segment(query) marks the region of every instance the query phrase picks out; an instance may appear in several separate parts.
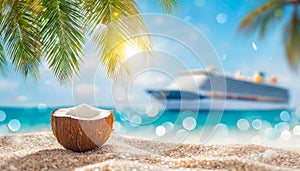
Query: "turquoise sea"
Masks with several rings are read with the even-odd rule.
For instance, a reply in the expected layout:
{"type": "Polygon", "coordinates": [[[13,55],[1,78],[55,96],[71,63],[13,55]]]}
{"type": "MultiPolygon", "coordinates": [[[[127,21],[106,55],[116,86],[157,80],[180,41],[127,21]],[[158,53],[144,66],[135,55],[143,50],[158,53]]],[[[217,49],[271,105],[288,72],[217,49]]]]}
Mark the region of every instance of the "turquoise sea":
{"type": "MultiPolygon", "coordinates": [[[[115,109],[115,116],[114,133],[149,138],[156,138],[162,140],[173,141],[172,136],[179,136],[182,138],[176,138],[175,141],[190,142],[197,142],[199,137],[204,136],[200,133],[205,128],[209,128],[211,136],[209,143],[251,143],[271,145],[289,145],[296,148],[300,138],[300,108],[293,110],[267,111],[225,111],[219,121],[208,119],[209,117],[214,118],[214,116],[210,116],[207,112],[201,112],[197,113],[190,111],[179,112],[171,111],[160,112],[156,117],[150,117],[146,115],[131,113],[127,111],[123,112],[119,112],[115,109]]],[[[0,135],[46,131],[51,130],[50,120],[50,116],[53,110],[59,107],[48,107],[44,106],[42,107],[23,108],[21,107],[0,107],[0,135]]],[[[105,108],[109,110],[114,108],[105,108]]]]}

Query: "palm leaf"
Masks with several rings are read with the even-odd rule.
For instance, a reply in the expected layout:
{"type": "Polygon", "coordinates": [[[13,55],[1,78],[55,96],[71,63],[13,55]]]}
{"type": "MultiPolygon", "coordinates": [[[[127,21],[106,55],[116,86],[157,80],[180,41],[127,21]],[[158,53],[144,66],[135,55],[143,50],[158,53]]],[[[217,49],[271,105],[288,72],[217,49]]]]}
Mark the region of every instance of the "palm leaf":
{"type": "Polygon", "coordinates": [[[4,49],[2,43],[2,39],[0,36],[0,70],[4,75],[4,67],[7,63],[5,56],[4,49]]]}
{"type": "Polygon", "coordinates": [[[262,38],[263,37],[266,31],[271,24],[272,23],[277,20],[281,18],[281,17],[280,13],[278,16],[278,12],[282,11],[282,10],[284,6],[284,0],[271,0],[262,5],[251,12],[242,20],[239,26],[239,30],[246,30],[251,32],[256,30],[259,29],[259,34],[262,38]]]}
{"type": "Polygon", "coordinates": [[[134,0],[99,0],[95,2],[94,0],[87,0],[83,2],[86,13],[87,19],[85,25],[86,25],[88,30],[92,32],[99,26],[99,24],[107,25],[113,22],[118,20],[121,16],[125,16],[125,17],[139,14],[136,4],[134,0]]]}
{"type": "MultiPolygon", "coordinates": [[[[7,63],[4,50],[3,44],[3,40],[1,34],[0,35],[0,70],[3,75],[4,73],[4,67],[7,63]]],[[[0,9],[0,21],[4,21],[3,20],[3,17],[2,6],[0,9]]],[[[2,26],[1,22],[0,23],[0,28],[2,27],[1,24],[2,26]]]]}
{"type": "Polygon", "coordinates": [[[178,3],[177,5],[177,0],[158,0],[159,3],[164,7],[165,11],[169,14],[171,14],[173,10],[173,7],[177,7],[178,3]]]}
{"type": "Polygon", "coordinates": [[[39,34],[39,30],[38,24],[35,19],[36,17],[36,12],[32,5],[28,5],[32,2],[29,0],[10,0],[8,1],[2,2],[1,11],[2,17],[1,26],[0,30],[3,37],[6,53],[11,60],[15,70],[25,76],[25,77],[30,76],[35,79],[37,79],[39,75],[39,69],[41,50],[41,46],[39,34]]]}
{"type": "Polygon", "coordinates": [[[133,27],[133,25],[129,26],[128,27],[128,23],[124,24],[124,22],[116,22],[118,23],[113,23],[103,30],[99,36],[99,42],[104,42],[100,49],[100,53],[103,54],[101,60],[104,65],[107,66],[108,75],[116,79],[120,72],[125,71],[130,74],[129,65],[128,67],[126,61],[129,57],[126,53],[126,48],[133,47],[138,47],[142,51],[148,51],[151,49],[152,45],[150,37],[147,35],[143,35],[135,37],[130,37],[134,34],[129,30],[123,29],[133,27]]]}
{"type": "Polygon", "coordinates": [[[125,68],[128,72],[128,66],[125,65],[124,61],[126,58],[126,54],[124,54],[124,48],[127,46],[134,46],[136,45],[140,47],[142,51],[148,51],[152,47],[152,43],[151,39],[149,35],[144,35],[148,32],[142,20],[141,16],[138,15],[139,13],[136,3],[132,0],[104,0],[95,2],[93,1],[86,1],[85,6],[87,13],[87,23],[93,23],[91,24],[87,24],[87,29],[91,31],[94,40],[98,45],[98,49],[100,53],[101,57],[101,61],[107,69],[107,75],[113,78],[117,78],[119,71],[125,68]],[[138,34],[143,34],[143,36],[131,37],[138,34]]]}
{"type": "Polygon", "coordinates": [[[62,83],[70,81],[74,75],[79,73],[79,65],[81,61],[82,47],[84,42],[83,21],[83,15],[81,6],[80,1],[76,0],[42,0],[42,4],[45,9],[41,15],[41,19],[43,22],[43,27],[41,32],[42,36],[43,50],[44,55],[49,65],[49,68],[52,69],[54,74],[58,80],[58,81],[62,83]]]}
{"type": "Polygon", "coordinates": [[[8,5],[6,4],[10,1],[8,0],[2,0],[2,2],[0,2],[0,9],[2,9],[8,5]]]}
{"type": "Polygon", "coordinates": [[[299,64],[300,58],[300,29],[299,31],[300,25],[300,19],[298,16],[298,7],[295,7],[294,12],[294,14],[287,27],[287,32],[285,46],[286,53],[290,66],[294,69],[296,69],[298,64],[299,64]]]}

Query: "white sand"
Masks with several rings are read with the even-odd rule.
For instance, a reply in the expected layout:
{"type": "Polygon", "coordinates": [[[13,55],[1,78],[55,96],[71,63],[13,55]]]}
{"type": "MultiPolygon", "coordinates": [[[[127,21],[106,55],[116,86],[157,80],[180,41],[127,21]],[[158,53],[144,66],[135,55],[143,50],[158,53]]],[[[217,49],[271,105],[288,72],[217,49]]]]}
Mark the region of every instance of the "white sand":
{"type": "Polygon", "coordinates": [[[32,134],[20,134],[4,136],[0,136],[0,170],[98,170],[171,170],[175,169],[184,170],[223,169],[228,170],[300,170],[300,153],[292,150],[280,149],[254,145],[198,145],[180,144],[164,143],[134,138],[130,138],[117,135],[112,135],[108,142],[100,148],[86,153],[75,153],[65,149],[58,144],[51,132],[43,132],[32,134]]]}

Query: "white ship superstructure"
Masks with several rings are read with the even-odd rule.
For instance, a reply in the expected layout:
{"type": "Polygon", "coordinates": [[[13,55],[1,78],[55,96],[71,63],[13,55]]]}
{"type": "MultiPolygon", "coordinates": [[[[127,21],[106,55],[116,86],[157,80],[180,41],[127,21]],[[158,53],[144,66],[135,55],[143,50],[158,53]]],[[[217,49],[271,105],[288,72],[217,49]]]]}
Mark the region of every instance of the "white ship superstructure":
{"type": "Polygon", "coordinates": [[[165,104],[166,109],[171,110],[276,110],[288,108],[289,100],[289,91],[286,89],[273,84],[277,81],[273,78],[271,80],[273,83],[269,83],[263,82],[263,78],[259,76],[253,80],[239,79],[232,76],[224,75],[214,72],[194,71],[192,72],[179,74],[175,81],[164,89],[156,90],[147,90],[147,92],[154,96],[158,100],[165,104]]]}

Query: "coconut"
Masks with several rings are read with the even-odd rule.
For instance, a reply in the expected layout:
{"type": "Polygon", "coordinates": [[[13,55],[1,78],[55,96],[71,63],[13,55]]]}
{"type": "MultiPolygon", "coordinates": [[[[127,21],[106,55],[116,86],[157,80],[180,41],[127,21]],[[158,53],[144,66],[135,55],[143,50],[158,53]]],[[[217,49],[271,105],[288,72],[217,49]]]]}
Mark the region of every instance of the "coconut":
{"type": "Polygon", "coordinates": [[[54,135],[60,144],[67,149],[77,152],[83,152],[91,150],[101,146],[108,140],[113,129],[112,126],[114,121],[113,110],[106,110],[95,108],[86,104],[83,104],[76,107],[70,108],[64,108],[58,109],[52,112],[51,119],[52,130],[54,135]]]}

